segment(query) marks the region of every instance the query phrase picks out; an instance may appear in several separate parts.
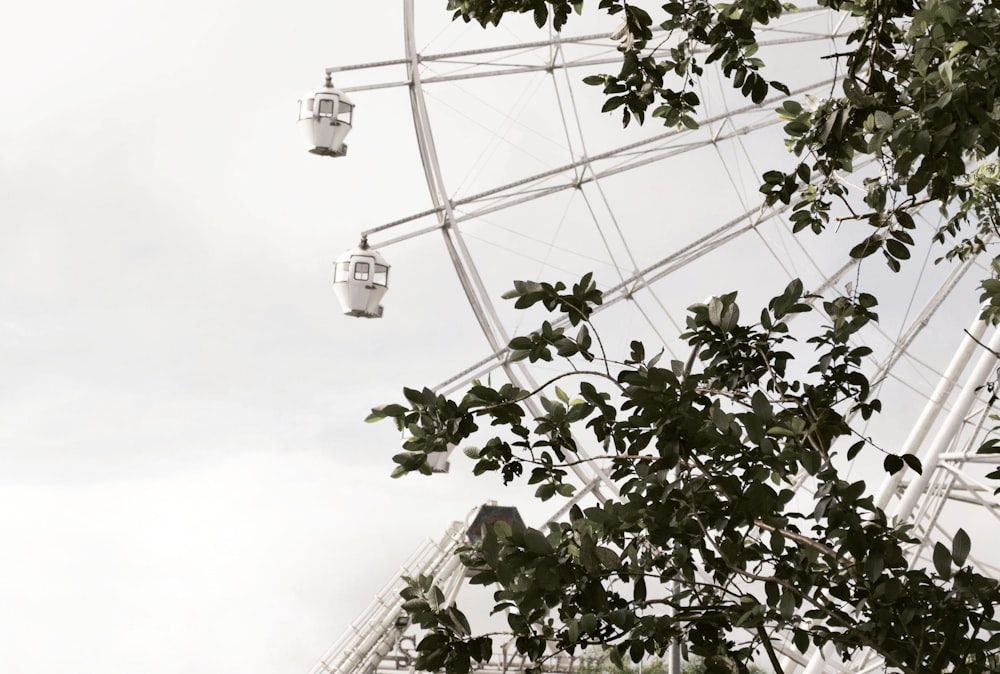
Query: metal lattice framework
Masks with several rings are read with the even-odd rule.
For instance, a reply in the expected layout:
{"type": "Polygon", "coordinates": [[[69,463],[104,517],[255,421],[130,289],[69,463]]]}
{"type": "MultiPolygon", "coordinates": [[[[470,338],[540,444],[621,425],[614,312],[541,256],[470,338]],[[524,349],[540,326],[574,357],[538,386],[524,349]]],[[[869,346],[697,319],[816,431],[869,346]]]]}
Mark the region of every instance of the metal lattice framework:
{"type": "MultiPolygon", "coordinates": [[[[780,144],[780,121],[773,109],[784,96],[751,106],[725,88],[700,92],[708,110],[696,129],[645,128],[640,133],[611,135],[594,142],[577,82],[585,75],[617,68],[620,57],[611,29],[573,38],[553,33],[549,39],[436,51],[418,49],[413,0],[404,0],[404,58],[327,69],[327,73],[352,81],[344,87],[363,110],[365,92],[398,87],[407,92],[429,206],[360,232],[373,246],[383,250],[413,237],[440,235],[472,313],[485,338],[483,357],[440,383],[439,390],[450,394],[472,380],[497,372],[526,389],[537,388],[536,372],[522,363],[507,363],[505,349],[516,323],[495,300],[519,269],[498,280],[484,266],[483,241],[498,233],[491,245],[510,253],[510,240],[538,246],[544,253],[526,260],[546,259],[564,238],[582,238],[557,227],[542,246],[522,216],[554,201],[575,202],[592,233],[588,240],[607,268],[603,313],[612,326],[626,320],[629,330],[641,326],[671,350],[680,331],[667,299],[683,289],[687,301],[700,300],[694,281],[704,281],[708,291],[726,291],[726,281],[751,291],[757,272],[782,280],[804,275],[811,291],[820,295],[853,283],[888,283],[876,294],[890,298],[892,318],[874,340],[869,378],[881,387],[883,401],[899,400],[894,450],[919,455],[925,470],[917,479],[873,471],[877,503],[901,521],[911,521],[922,542],[912,550],[913,564],[929,564],[934,541],[949,541],[959,526],[994,526],[1000,510],[984,475],[997,464],[992,456],[975,453],[994,424],[991,417],[1000,334],[978,321],[961,330],[977,312],[966,272],[979,263],[975,260],[947,268],[924,265],[914,275],[873,282],[874,271],[843,255],[824,255],[827,243],[786,236],[785,208],[764,208],[753,187],[760,170],[754,138],[780,144]],[[455,187],[433,133],[442,129],[435,115],[448,111],[436,89],[490,82],[501,97],[527,89],[526,79],[548,89],[549,111],[562,127],[561,149],[535,172],[510,163],[506,180],[455,187]],[[661,207],[648,185],[662,172],[707,161],[716,161],[715,181],[705,192],[729,208],[729,215],[692,215],[693,226],[663,234],[663,245],[649,228],[627,229],[617,203],[644,201],[647,212],[661,207]],[[713,263],[753,247],[761,254],[741,269],[718,269],[713,263]],[[625,196],[630,181],[637,182],[639,195],[625,196]]],[[[397,584],[392,584],[354,630],[330,650],[313,673],[360,674],[385,673],[410,667],[413,635],[401,618],[397,584]]],[[[759,36],[763,52],[787,63],[793,99],[823,98],[833,93],[838,75],[834,63],[821,75],[794,67],[795,53],[836,52],[848,30],[839,17],[812,7],[777,21],[759,36]]],[[[420,553],[414,564],[443,579],[453,593],[461,586],[453,550],[461,537],[450,531],[443,542],[420,553]]],[[[585,462],[573,467],[582,486],[577,498],[615,498],[615,486],[595,463],[585,462]]],[[[845,671],[818,653],[802,656],[789,645],[783,650],[785,670],[812,673],[845,671]]],[[[864,654],[846,671],[877,672],[884,664],[864,654]]],[[[998,573],[985,548],[970,561],[986,573],[998,573]]],[[[877,168],[864,166],[842,179],[849,187],[877,168]]],[[[494,132],[499,136],[517,126],[504,110],[494,132]]],[[[498,657],[499,671],[515,670],[524,664],[498,657]]],[[[556,671],[572,671],[576,663],[552,661],[556,671]]],[[[595,265],[594,258],[579,256],[580,270],[595,265]]],[[[934,227],[936,215],[924,215],[920,226],[934,227]]],[[[676,199],[707,201],[704,193],[676,199]]],[[[810,489],[803,475],[801,490],[810,489]]]]}

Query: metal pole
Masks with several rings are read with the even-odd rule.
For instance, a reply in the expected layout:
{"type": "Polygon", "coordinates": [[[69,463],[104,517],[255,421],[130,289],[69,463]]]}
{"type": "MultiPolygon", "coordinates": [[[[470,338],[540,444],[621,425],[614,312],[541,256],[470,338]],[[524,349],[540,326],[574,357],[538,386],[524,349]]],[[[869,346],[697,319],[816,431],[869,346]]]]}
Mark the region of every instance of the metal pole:
{"type": "Polygon", "coordinates": [[[936,435],[925,456],[921,457],[923,470],[907,487],[895,512],[898,521],[904,521],[910,518],[919,498],[924,492],[941,455],[954,439],[968,412],[974,403],[979,390],[987,383],[997,366],[997,353],[1000,349],[1000,330],[995,330],[987,346],[965,384],[954,406],[936,435]]]}
{"type": "MultiPolygon", "coordinates": [[[[986,325],[984,321],[977,319],[972,325],[938,383],[916,423],[903,445],[901,453],[916,454],[955,386],[958,379],[967,366],[973,352],[977,346],[977,340],[985,333],[986,325]]],[[[903,474],[903,470],[885,479],[876,497],[875,503],[878,508],[884,509],[896,491],[903,474]]]]}
{"type": "MultiPolygon", "coordinates": [[[[679,639],[671,643],[668,653],[669,655],[669,661],[668,674],[681,674],[681,643],[679,639]]],[[[672,589],[675,596],[680,592],[680,582],[675,579],[672,583],[672,589]]],[[[671,609],[672,613],[676,614],[675,610],[671,609]]]]}

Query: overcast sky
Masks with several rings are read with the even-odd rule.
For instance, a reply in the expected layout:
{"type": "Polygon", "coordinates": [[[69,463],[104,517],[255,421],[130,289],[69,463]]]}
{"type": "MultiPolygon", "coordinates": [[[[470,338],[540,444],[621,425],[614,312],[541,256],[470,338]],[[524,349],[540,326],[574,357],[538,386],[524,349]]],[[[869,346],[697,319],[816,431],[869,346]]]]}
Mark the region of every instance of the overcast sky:
{"type": "MultiPolygon", "coordinates": [[[[101,1],[8,7],[0,32],[4,109],[0,131],[0,541],[0,672],[306,672],[424,538],[437,535],[483,498],[482,485],[452,480],[389,481],[395,433],[361,423],[370,406],[393,399],[402,383],[432,384],[452,370],[421,356],[417,343],[429,344],[432,324],[398,332],[403,322],[352,321],[340,315],[330,289],[330,261],[379,216],[365,212],[365,204],[383,202],[381,213],[405,214],[405,203],[393,208],[388,184],[369,173],[347,202],[337,180],[351,167],[305,154],[294,124],[298,96],[322,83],[323,67],[402,55],[399,5],[388,3],[312,2],[280,7],[272,3],[101,1]]],[[[390,144],[356,165],[376,165],[393,152],[390,144]]]]}
{"type": "MultiPolygon", "coordinates": [[[[389,426],[361,423],[370,406],[394,399],[401,385],[434,385],[487,352],[437,236],[420,237],[385,252],[394,267],[384,320],[358,321],[341,316],[330,288],[332,258],[357,242],[357,232],[429,207],[404,90],[352,95],[359,108],[347,158],[331,160],[306,154],[294,126],[297,97],[322,83],[323,67],[403,57],[400,2],[148,2],[56,0],[7,8],[0,31],[0,85],[4,99],[0,128],[0,612],[0,672],[303,673],[362,610],[413,549],[486,498],[517,500],[494,483],[463,475],[394,481],[388,478],[398,438],[389,426]]],[[[691,238],[704,219],[715,226],[743,208],[727,183],[752,184],[753,170],[723,180],[717,153],[645,178],[646,195],[670,184],[673,194],[661,216],[674,230],[651,228],[640,198],[620,199],[640,261],[691,238]]],[[[469,112],[474,104],[445,89],[433,98],[434,113],[468,112],[453,124],[436,119],[449,182],[467,194],[542,168],[549,128],[513,126],[504,132],[531,149],[521,156],[489,140],[495,124],[469,112]]],[[[561,269],[558,249],[541,244],[516,271],[510,259],[525,254],[520,238],[472,242],[485,273],[497,279],[561,269]]],[[[587,204],[567,198],[542,211],[515,211],[512,222],[526,222],[524,213],[546,213],[528,228],[535,237],[564,241],[578,259],[596,240],[573,223],[587,204]]],[[[726,260],[715,260],[687,278],[664,301],[676,315],[707,292],[690,284],[693,278],[722,293],[734,287],[726,260]]],[[[444,1],[418,0],[422,34],[440,52],[456,47],[437,32],[448,24],[444,1]]],[[[494,105],[551,106],[532,90],[514,88],[494,105]]],[[[761,237],[739,249],[737,259],[767,254],[761,237]]],[[[787,237],[777,234],[769,244],[792,251],[787,237]]],[[[363,84],[367,75],[345,76],[347,84],[363,84]]],[[[784,271],[766,264],[759,278],[784,271]]]]}

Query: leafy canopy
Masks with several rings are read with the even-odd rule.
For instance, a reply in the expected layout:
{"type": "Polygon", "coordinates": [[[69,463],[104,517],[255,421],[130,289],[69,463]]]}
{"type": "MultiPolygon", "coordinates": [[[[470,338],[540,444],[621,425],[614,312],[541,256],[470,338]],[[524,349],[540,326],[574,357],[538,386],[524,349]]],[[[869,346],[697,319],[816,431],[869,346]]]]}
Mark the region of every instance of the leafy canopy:
{"type": "MultiPolygon", "coordinates": [[[[475,573],[470,582],[496,586],[494,612],[505,611],[518,652],[541,664],[555,647],[570,654],[597,645],[612,647],[616,661],[662,655],[672,641],[679,638],[715,672],[743,672],[761,648],[780,672],[774,644],[789,636],[799,651],[830,644],[846,659],[863,647],[875,650],[895,672],[979,672],[1000,646],[993,606],[1000,600],[1000,586],[966,565],[972,542],[964,531],[934,551],[934,569],[909,568],[906,551],[914,541],[907,526],[890,523],[859,481],[844,480],[837,441],[849,437],[848,461],[871,444],[851,434],[849,415],[869,416],[881,408],[859,368],[868,347],[851,346],[850,338],[875,318],[876,299],[864,294],[821,302],[828,323],[799,344],[789,331],[788,318],[815,310],[796,280],[759,311],[757,322],[744,322],[734,292],[691,307],[687,320],[688,360],[663,363],[636,341],[627,360],[617,363],[594,351],[590,313],[602,297],[587,276],[568,291],[564,284],[519,283],[509,295],[523,308],[540,303],[578,326],[573,336],[549,323],[510,342],[515,357],[537,362],[558,356],[580,362],[535,391],[475,384],[457,401],[427,390],[406,389],[407,404],[375,408],[369,420],[391,418],[409,436],[395,459],[398,474],[428,470],[428,456],[468,441],[482,426],[488,438],[481,447],[468,449],[477,473],[499,472],[507,482],[526,479],[541,500],[576,492],[567,468],[583,459],[578,442],[604,448],[620,496],[589,507],[571,506],[569,518],[542,531],[518,525],[486,528],[481,544],[464,549],[463,563],[475,573]],[[796,497],[798,475],[809,475],[815,494],[809,502],[796,497]],[[797,350],[811,363],[803,377],[794,375],[797,350]],[[538,398],[544,412],[532,416],[525,403],[538,398]]],[[[418,668],[464,674],[492,653],[491,638],[472,635],[458,607],[442,604],[428,578],[418,578],[404,594],[407,608],[428,633],[419,645],[418,668]]],[[[886,470],[921,469],[916,457],[885,452],[886,470]]]]}

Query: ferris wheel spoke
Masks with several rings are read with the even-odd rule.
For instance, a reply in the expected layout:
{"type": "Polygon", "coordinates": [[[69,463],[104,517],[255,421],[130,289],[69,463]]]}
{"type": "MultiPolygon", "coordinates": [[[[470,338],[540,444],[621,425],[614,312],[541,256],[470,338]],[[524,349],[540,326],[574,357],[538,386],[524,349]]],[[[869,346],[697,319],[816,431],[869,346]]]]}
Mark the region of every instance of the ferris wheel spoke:
{"type": "MultiPolygon", "coordinates": [[[[361,231],[362,236],[374,240],[374,235],[409,224],[430,215],[440,215],[449,210],[465,208],[460,216],[453,215],[440,222],[454,224],[493,213],[583,185],[668,159],[758,130],[780,124],[776,114],[767,119],[735,128],[727,133],[682,143],[689,131],[672,130],[589,157],[585,157],[527,177],[459,198],[449,198],[438,193],[441,188],[435,188],[435,207],[361,231]],[[546,187],[545,181],[569,173],[570,179],[546,187]],[[577,179],[575,171],[590,166],[590,174],[577,179]],[[620,162],[605,168],[594,167],[612,160],[620,162]],[[666,140],[674,141],[672,145],[648,147],[666,140]],[[479,209],[467,209],[471,205],[480,205],[479,209]]],[[[757,106],[747,106],[728,115],[718,115],[700,120],[702,127],[736,115],[761,112],[757,106]]],[[[834,80],[825,80],[795,91],[792,96],[828,85],[834,80]]],[[[439,169],[432,165],[428,170],[435,185],[439,180],[439,169]]],[[[399,242],[418,234],[414,232],[392,238],[390,242],[399,242]]],[[[423,148],[429,143],[424,139],[417,143],[423,148]]],[[[785,98],[780,97],[767,101],[773,104],[785,98]]],[[[377,241],[380,246],[386,246],[388,239],[377,241]]]]}
{"type": "MultiPolygon", "coordinates": [[[[688,245],[627,277],[624,281],[604,290],[604,302],[593,309],[593,314],[600,314],[621,301],[629,299],[636,292],[683,268],[717,246],[721,245],[745,233],[789,208],[789,206],[770,209],[767,215],[761,216],[758,210],[748,211],[688,245]]],[[[492,369],[491,364],[503,359],[507,351],[506,347],[474,363],[455,375],[439,383],[434,389],[443,392],[454,391],[471,379],[483,376],[492,369]]],[[[553,327],[562,327],[566,326],[566,320],[552,320],[553,327]]]]}
{"type": "MultiPolygon", "coordinates": [[[[564,48],[583,47],[593,52],[577,56],[567,56],[558,68],[567,70],[620,64],[621,56],[617,41],[611,39],[611,31],[574,36],[557,35],[546,40],[524,41],[500,45],[435,53],[423,53],[415,49],[420,67],[433,70],[439,74],[421,74],[423,84],[432,84],[509,75],[551,71],[554,65],[547,60],[553,47],[564,48]],[[490,55],[496,57],[491,59],[478,58],[490,55]],[[536,54],[535,59],[527,58],[531,54],[536,54]],[[522,61],[510,62],[511,57],[522,61]]],[[[814,5],[800,8],[761,30],[757,42],[763,48],[842,39],[850,35],[844,19],[834,26],[812,28],[803,25],[817,16],[827,12],[826,8],[814,5]]],[[[411,65],[411,59],[407,57],[355,64],[326,67],[327,74],[345,73],[403,67],[411,65]]],[[[391,79],[369,82],[343,88],[344,92],[358,92],[410,86],[410,77],[396,77],[391,79]]],[[[708,50],[698,47],[693,54],[702,55],[708,50]]],[[[654,36],[664,34],[657,26],[653,31],[654,36]]],[[[667,49],[672,45],[665,43],[658,49],[667,49]]]]}

